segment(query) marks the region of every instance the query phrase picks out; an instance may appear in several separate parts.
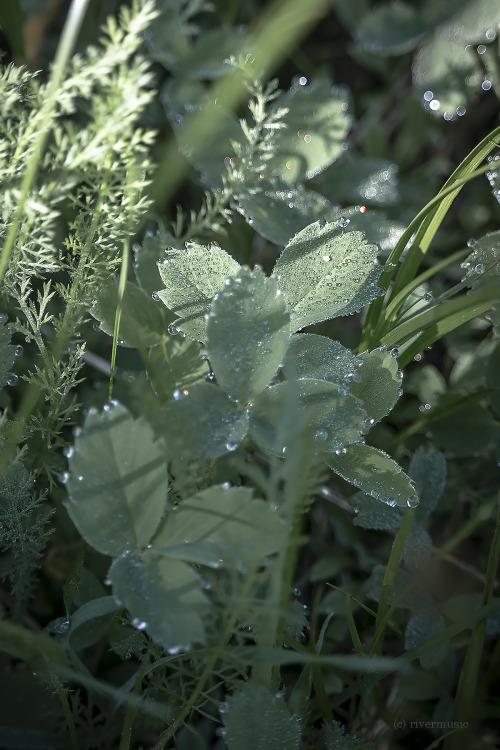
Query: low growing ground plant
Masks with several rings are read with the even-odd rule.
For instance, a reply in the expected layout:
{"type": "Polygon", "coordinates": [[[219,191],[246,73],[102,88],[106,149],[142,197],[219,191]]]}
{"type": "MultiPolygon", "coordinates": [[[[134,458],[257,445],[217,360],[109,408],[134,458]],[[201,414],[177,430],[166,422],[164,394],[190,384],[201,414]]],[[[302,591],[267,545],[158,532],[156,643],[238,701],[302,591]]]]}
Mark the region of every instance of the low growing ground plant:
{"type": "MultiPolygon", "coordinates": [[[[98,45],[74,54],[88,3],[72,2],[48,76],[39,76],[25,66],[3,63],[0,78],[1,292],[0,357],[1,401],[0,504],[0,662],[6,695],[0,714],[0,745],[5,748],[271,750],[396,747],[493,748],[499,711],[497,697],[499,606],[495,580],[499,556],[500,364],[500,233],[488,225],[477,240],[451,233],[446,223],[467,190],[487,178],[494,192],[485,198],[498,218],[500,127],[493,129],[464,157],[440,190],[426,201],[398,197],[397,167],[377,156],[345,158],[354,117],[349,89],[335,86],[324,70],[282,88],[270,71],[325,11],[325,3],[281,3],[266,11],[250,31],[212,16],[203,2],[135,0],[106,20],[98,45]],[[444,353],[436,365],[429,359],[440,346],[444,353]],[[180,199],[172,219],[169,201],[180,199]]],[[[401,54],[441,40],[451,22],[460,25],[470,8],[458,2],[421,29],[416,14],[402,3],[373,12],[366,12],[356,35],[377,54],[401,54]],[[375,39],[382,18],[401,35],[396,48],[375,39]]],[[[474,42],[490,36],[493,12],[485,2],[484,19],[474,29],[474,42]]]]}

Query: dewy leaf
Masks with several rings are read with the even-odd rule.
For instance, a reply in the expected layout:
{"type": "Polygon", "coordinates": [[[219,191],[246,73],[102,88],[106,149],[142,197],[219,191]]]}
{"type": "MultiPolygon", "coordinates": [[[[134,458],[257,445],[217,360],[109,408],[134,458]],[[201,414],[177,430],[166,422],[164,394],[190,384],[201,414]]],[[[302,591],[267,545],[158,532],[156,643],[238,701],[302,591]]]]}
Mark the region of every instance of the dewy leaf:
{"type": "Polygon", "coordinates": [[[143,240],[142,244],[137,244],[133,246],[134,258],[134,271],[137,282],[140,288],[150,296],[154,295],[161,285],[161,280],[158,267],[158,261],[163,258],[167,247],[170,248],[183,249],[177,246],[178,240],[174,236],[167,232],[157,232],[154,234],[151,232],[147,232],[143,240]]]}
{"type": "Polygon", "coordinates": [[[467,102],[471,95],[475,96],[480,87],[483,76],[480,65],[472,49],[466,49],[463,43],[448,39],[438,30],[433,37],[420,48],[413,62],[413,81],[416,88],[423,94],[429,90],[434,96],[428,104],[430,112],[435,115],[450,120],[455,118],[467,102]]]}
{"type": "Polygon", "coordinates": [[[67,485],[69,498],[65,505],[72,520],[85,540],[101,553],[116,556],[127,550],[146,546],[157,528],[165,508],[167,492],[167,476],[165,451],[161,441],[154,442],[152,430],[143,418],[135,420],[122,405],[110,405],[100,414],[91,409],[81,432],[75,439],[74,451],[69,460],[70,476],[67,485]]]}
{"type": "Polygon", "coordinates": [[[425,14],[405,3],[398,1],[390,4],[380,5],[363,16],[362,20],[355,33],[356,39],[362,43],[367,52],[380,55],[400,55],[405,54],[415,48],[429,30],[425,20],[425,14]]]}
{"type": "Polygon", "coordinates": [[[0,315],[0,388],[4,387],[9,380],[12,366],[15,358],[15,347],[10,344],[11,339],[11,335],[6,325],[7,319],[7,315],[0,315]]]}
{"type": "Polygon", "coordinates": [[[280,289],[285,292],[287,304],[292,311],[292,326],[294,331],[327,319],[356,312],[379,295],[381,291],[377,284],[381,269],[376,263],[377,247],[366,244],[360,232],[344,232],[338,225],[321,226],[320,221],[310,225],[296,235],[284,249],[275,266],[274,273],[279,279],[280,289]]]}
{"type": "Polygon", "coordinates": [[[375,498],[362,492],[356,492],[349,498],[349,502],[355,514],[354,525],[367,529],[388,530],[399,528],[406,512],[406,508],[396,506],[391,507],[375,498]]]}
{"type": "Polygon", "coordinates": [[[426,518],[434,509],[443,492],[446,482],[447,471],[445,454],[435,451],[427,452],[423,446],[420,446],[411,458],[408,474],[415,484],[419,499],[419,505],[415,514],[417,518],[422,519],[426,518]]]}
{"type": "Polygon", "coordinates": [[[169,338],[161,344],[150,349],[148,353],[147,366],[148,376],[156,393],[164,400],[170,398],[172,393],[176,390],[182,391],[207,376],[209,372],[208,364],[201,354],[200,345],[191,339],[177,336],[169,338]]]}
{"type": "MultiPolygon", "coordinates": [[[[170,320],[164,307],[155,303],[150,296],[133,283],[127,281],[122,302],[122,308],[118,338],[118,343],[123,346],[142,349],[159,344],[167,337],[167,329],[170,320]]],[[[116,311],[118,303],[118,285],[114,280],[101,290],[95,303],[90,312],[93,317],[100,322],[100,328],[109,335],[113,337],[116,311]]]]}
{"type": "Polygon", "coordinates": [[[277,100],[275,107],[288,107],[288,112],[283,118],[286,127],[277,133],[278,156],[269,163],[275,169],[282,180],[288,183],[295,183],[314,176],[331,164],[344,150],[345,139],[350,128],[352,118],[347,114],[348,104],[346,90],[331,85],[328,79],[318,79],[305,86],[297,85],[277,100]]]}
{"type": "Polygon", "coordinates": [[[298,232],[325,214],[330,208],[330,203],[318,193],[308,190],[301,185],[289,186],[285,183],[274,179],[271,183],[259,184],[258,189],[242,192],[238,197],[237,209],[258,234],[276,244],[283,246],[298,232]]]}
{"type": "Polygon", "coordinates": [[[158,556],[147,550],[143,555],[125,554],[115,560],[111,566],[108,575],[113,587],[113,594],[118,604],[127,608],[132,618],[132,625],[140,630],[146,630],[156,642],[172,653],[189,648],[191,644],[204,642],[205,636],[201,615],[208,607],[208,602],[201,589],[201,580],[191,567],[179,560],[158,556]]]}
{"type": "Polygon", "coordinates": [[[207,353],[219,385],[230,398],[241,404],[248,404],[267,386],[275,374],[286,351],[290,336],[290,316],[283,296],[275,279],[265,277],[260,268],[254,270],[242,269],[235,277],[228,279],[224,290],[215,296],[207,324],[207,353]]]}
{"type": "Polygon", "coordinates": [[[390,412],[401,394],[401,383],[402,373],[398,370],[397,350],[389,352],[379,348],[373,351],[360,353],[357,360],[362,362],[355,372],[351,382],[349,390],[362,404],[368,416],[367,428],[379,421],[390,412]]]}
{"type": "Polygon", "coordinates": [[[416,507],[418,500],[414,486],[398,464],[384,452],[364,444],[348,445],[345,453],[323,456],[324,460],[331,469],[345,480],[372,497],[386,503],[391,506],[403,506],[416,507]]]}
{"type": "Polygon", "coordinates": [[[252,497],[253,492],[250,488],[238,487],[213,486],[183,501],[176,509],[171,511],[153,541],[153,549],[156,553],[169,556],[182,557],[182,547],[185,547],[186,560],[191,558],[191,546],[197,554],[196,545],[203,543],[207,546],[203,549],[209,554],[202,563],[215,567],[222,565],[245,569],[255,563],[256,558],[261,559],[276,552],[287,532],[286,526],[273,509],[270,504],[252,497]]]}
{"type": "Polygon", "coordinates": [[[460,9],[450,17],[448,21],[441,27],[441,33],[445,37],[459,41],[465,45],[491,41],[492,36],[488,36],[487,32],[498,27],[499,17],[499,8],[497,0],[467,0],[467,2],[459,5],[460,9]]]}
{"type": "Polygon", "coordinates": [[[223,710],[221,710],[225,728],[224,740],[229,750],[299,750],[301,739],[300,718],[290,714],[283,697],[277,697],[273,695],[264,687],[256,688],[246,684],[243,688],[228,698],[223,710]]]}
{"type": "Polygon", "coordinates": [[[290,377],[324,380],[338,384],[350,382],[354,372],[359,365],[361,361],[355,354],[338,342],[327,337],[314,334],[295,334],[291,339],[283,361],[282,370],[290,377]]]}
{"type": "Polygon", "coordinates": [[[223,288],[226,279],[237,274],[240,266],[231,256],[214,243],[207,247],[193,242],[187,242],[184,250],[169,249],[165,258],[159,262],[160,276],[166,287],[157,294],[167,307],[182,317],[175,324],[189,336],[204,343],[206,336],[206,323],[205,316],[208,312],[214,295],[223,288]]]}
{"type": "MultiPolygon", "coordinates": [[[[342,386],[324,380],[302,379],[293,384],[297,388],[298,396],[296,406],[297,418],[301,424],[311,429],[317,449],[323,451],[339,451],[346,445],[359,439],[366,414],[359,402],[342,386]]],[[[280,437],[279,425],[287,404],[286,391],[289,384],[287,381],[266,389],[255,401],[250,414],[250,435],[264,449],[277,453],[284,453],[287,447],[280,437]]]]}
{"type": "Polygon", "coordinates": [[[390,205],[394,204],[398,198],[397,183],[397,166],[393,163],[384,159],[352,157],[326,170],[315,179],[312,186],[330,199],[348,204],[365,203],[377,206],[390,205]]]}
{"type": "Polygon", "coordinates": [[[473,250],[466,260],[464,265],[468,268],[467,275],[470,289],[475,289],[482,288],[500,281],[500,231],[496,231],[488,234],[475,241],[473,246],[473,250]]]}
{"type": "Polygon", "coordinates": [[[237,406],[217,385],[206,382],[198,382],[187,388],[175,391],[172,399],[164,408],[165,435],[168,443],[182,456],[189,456],[195,458],[214,458],[236,449],[246,435],[248,428],[248,415],[246,410],[238,410],[237,406]]]}

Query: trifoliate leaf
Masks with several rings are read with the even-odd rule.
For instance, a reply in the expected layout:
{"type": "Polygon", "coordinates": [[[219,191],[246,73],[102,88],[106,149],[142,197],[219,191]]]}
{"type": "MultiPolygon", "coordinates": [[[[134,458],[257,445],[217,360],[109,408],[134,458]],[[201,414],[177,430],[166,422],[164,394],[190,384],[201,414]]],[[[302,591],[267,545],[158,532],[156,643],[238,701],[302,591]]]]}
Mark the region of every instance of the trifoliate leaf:
{"type": "Polygon", "coordinates": [[[347,315],[357,311],[381,294],[377,283],[381,269],[376,263],[377,248],[364,242],[363,235],[358,232],[342,232],[342,228],[336,225],[321,226],[318,221],[298,233],[284,249],[275,266],[274,272],[279,279],[280,289],[285,292],[287,304],[292,312],[292,328],[297,331],[305,326],[342,315],[347,315]]]}
{"type": "Polygon", "coordinates": [[[208,313],[213,296],[224,287],[224,282],[228,277],[236,275],[240,266],[231,256],[215,244],[206,247],[193,242],[187,242],[184,250],[169,249],[164,259],[159,262],[160,276],[166,287],[157,294],[167,307],[182,317],[175,324],[189,336],[203,342],[206,337],[206,324],[205,315],[208,313]]]}
{"type": "Polygon", "coordinates": [[[301,185],[290,186],[279,180],[257,185],[256,189],[242,193],[238,197],[237,209],[258,234],[276,244],[283,246],[298,232],[325,214],[330,208],[329,202],[321,195],[305,188],[301,185]]]}
{"type": "Polygon", "coordinates": [[[379,421],[390,412],[401,394],[401,373],[398,369],[397,353],[394,349],[392,353],[381,349],[377,349],[372,351],[360,353],[357,359],[362,363],[356,370],[350,384],[349,390],[362,404],[368,416],[367,429],[379,421]]]}
{"type": "Polygon", "coordinates": [[[462,42],[447,39],[439,29],[432,38],[420,48],[413,61],[413,81],[416,88],[423,94],[428,91],[432,93],[433,97],[428,103],[429,111],[436,116],[448,119],[454,119],[468,101],[469,98],[479,90],[483,76],[479,62],[471,49],[466,49],[462,42]]]}
{"type": "Polygon", "coordinates": [[[415,484],[416,490],[419,497],[419,504],[415,514],[417,518],[422,519],[426,518],[434,509],[441,496],[445,486],[447,473],[446,460],[444,454],[436,451],[427,452],[422,445],[413,455],[411,459],[408,474],[415,484]]]}
{"type": "Polygon", "coordinates": [[[276,107],[288,107],[288,112],[283,118],[286,128],[279,131],[277,136],[278,156],[269,163],[276,170],[282,180],[288,183],[295,183],[314,176],[331,164],[344,150],[345,139],[350,128],[351,118],[347,113],[348,103],[346,90],[334,86],[326,79],[318,79],[305,86],[297,85],[276,101],[276,107]]]}
{"type": "Polygon", "coordinates": [[[355,33],[356,40],[360,41],[368,53],[380,55],[400,55],[405,54],[415,48],[429,30],[424,14],[417,9],[398,1],[388,4],[380,5],[363,16],[362,20],[355,33]]]}
{"type": "Polygon", "coordinates": [[[187,388],[175,391],[171,400],[164,408],[163,415],[167,443],[182,456],[197,458],[214,458],[235,450],[247,434],[248,426],[248,418],[247,411],[238,410],[237,405],[217,385],[207,382],[197,382],[187,388]]]}
{"type": "Polygon", "coordinates": [[[414,486],[398,464],[384,452],[364,444],[348,445],[345,453],[322,456],[331,469],[341,477],[372,497],[393,506],[407,506],[414,507],[418,501],[414,486]]]}
{"type": "Polygon", "coordinates": [[[355,372],[361,361],[353,352],[343,346],[338,342],[327,337],[314,334],[295,334],[291,339],[283,361],[282,369],[288,377],[305,378],[330,381],[337,384],[350,383],[355,372]]]}
{"type": "Polygon", "coordinates": [[[237,275],[229,279],[223,291],[215,295],[207,324],[207,353],[219,385],[230,398],[241,404],[249,403],[267,386],[275,374],[286,351],[290,336],[290,316],[283,296],[275,279],[265,277],[260,268],[253,271],[242,269],[237,275]]]}
{"type": "MultiPolygon", "coordinates": [[[[297,390],[296,417],[299,423],[311,430],[316,448],[320,451],[339,451],[346,445],[359,439],[366,414],[357,400],[341,385],[322,380],[308,379],[301,379],[292,384],[297,390]]],[[[286,397],[289,383],[285,382],[268,388],[254,401],[250,416],[250,434],[257,443],[266,450],[277,453],[285,453],[287,446],[279,432],[279,424],[288,405],[286,397]]]]}
{"type": "MultiPolygon", "coordinates": [[[[167,338],[168,323],[172,320],[163,306],[158,304],[146,293],[133,283],[127,281],[122,302],[122,307],[118,337],[118,343],[123,346],[142,349],[159,344],[167,338]]],[[[100,329],[112,337],[114,332],[116,310],[118,305],[118,284],[114,281],[101,290],[94,305],[90,310],[91,315],[100,323],[100,329]]]]}
{"type": "Polygon", "coordinates": [[[201,615],[208,607],[208,602],[201,589],[201,580],[191,567],[179,560],[159,556],[147,550],[143,555],[125,554],[115,560],[109,569],[108,577],[113,587],[113,595],[118,604],[127,608],[132,618],[132,625],[140,630],[146,630],[156,642],[172,653],[187,649],[194,643],[204,643],[205,635],[201,615]]]}
{"type": "Polygon", "coordinates": [[[69,498],[65,505],[73,522],[87,542],[101,553],[116,556],[127,550],[145,547],[155,532],[165,508],[167,492],[167,476],[165,451],[161,441],[154,441],[152,430],[143,418],[135,420],[122,405],[110,405],[100,414],[93,410],[89,412],[81,432],[75,439],[74,451],[69,459],[70,474],[67,484],[69,498]]]}
{"type": "Polygon", "coordinates": [[[301,742],[301,729],[299,716],[291,716],[283,697],[277,697],[263,687],[257,688],[245,685],[242,689],[230,696],[221,711],[225,729],[224,740],[229,750],[298,750],[301,742]]]}
{"type": "Polygon", "coordinates": [[[244,569],[261,559],[277,551],[286,533],[286,526],[269,503],[253,498],[251,488],[214,486],[185,500],[174,510],[170,512],[153,542],[153,548],[159,554],[178,557],[214,567],[227,566],[244,569]],[[192,559],[193,552],[198,559],[192,559]]]}

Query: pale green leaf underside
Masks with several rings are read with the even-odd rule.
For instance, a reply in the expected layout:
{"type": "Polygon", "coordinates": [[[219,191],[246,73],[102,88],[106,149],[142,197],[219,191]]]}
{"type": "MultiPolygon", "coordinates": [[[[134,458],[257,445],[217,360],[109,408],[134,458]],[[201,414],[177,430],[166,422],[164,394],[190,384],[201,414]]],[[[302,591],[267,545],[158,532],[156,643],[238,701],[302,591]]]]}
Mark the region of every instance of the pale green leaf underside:
{"type": "Polygon", "coordinates": [[[301,379],[305,378],[329,381],[336,384],[351,382],[353,375],[361,360],[351,351],[343,346],[338,342],[327,337],[314,334],[295,334],[291,339],[283,363],[283,370],[288,377],[301,379]]]}
{"type": "Polygon", "coordinates": [[[409,479],[398,464],[384,452],[364,444],[347,445],[346,453],[341,454],[325,455],[323,457],[328,466],[341,477],[365,493],[376,499],[391,505],[407,506],[416,504],[418,500],[414,488],[409,479]]]}
{"type": "Polygon", "coordinates": [[[232,257],[217,245],[205,246],[189,241],[184,250],[169,249],[165,257],[158,265],[161,278],[166,288],[157,293],[167,307],[182,317],[176,325],[189,336],[204,343],[206,335],[206,324],[205,315],[208,313],[213,296],[224,287],[224,282],[228,277],[236,275],[240,266],[232,257]]]}
{"type": "Polygon", "coordinates": [[[327,225],[323,227],[317,222],[310,225],[296,235],[284,249],[274,268],[274,274],[279,277],[279,286],[286,296],[287,303],[292,313],[292,329],[296,330],[327,319],[356,312],[379,295],[380,290],[377,284],[381,269],[376,264],[377,247],[365,243],[360,232],[343,232],[337,225],[327,225]]]}
{"type": "Polygon", "coordinates": [[[247,685],[227,699],[227,710],[222,714],[226,731],[225,742],[229,750],[299,750],[301,739],[301,728],[299,716],[291,716],[283,698],[278,698],[263,687],[257,688],[247,685]]]}
{"type": "Polygon", "coordinates": [[[248,488],[226,488],[219,486],[214,486],[197,494],[181,503],[175,510],[171,511],[153,542],[153,549],[160,554],[181,556],[182,552],[180,548],[184,545],[189,560],[193,549],[195,554],[207,555],[201,562],[212,567],[229,566],[244,569],[278,550],[286,532],[286,527],[269,503],[252,498],[252,490],[248,488]]]}
{"type": "Polygon", "coordinates": [[[224,392],[233,400],[242,404],[248,404],[268,385],[278,368],[287,348],[290,336],[290,316],[283,296],[275,279],[266,278],[259,268],[252,271],[241,269],[238,275],[230,279],[222,292],[215,296],[207,324],[207,353],[218,383],[224,392]]]}
{"type": "Polygon", "coordinates": [[[137,282],[141,289],[150,296],[157,292],[161,285],[161,280],[158,267],[158,261],[164,257],[165,249],[175,247],[177,240],[174,236],[167,232],[158,232],[154,234],[147,231],[141,244],[137,244],[133,246],[134,258],[134,272],[137,282]]]}
{"type": "Polygon", "coordinates": [[[148,353],[147,368],[149,378],[156,392],[165,398],[170,397],[173,391],[185,389],[204,378],[209,372],[208,364],[201,354],[199,344],[187,337],[169,337],[161,345],[151,348],[148,353]]]}
{"type": "Polygon", "coordinates": [[[259,184],[257,191],[249,191],[240,195],[238,201],[238,210],[258,234],[276,244],[283,246],[298,232],[328,212],[331,204],[320,194],[307,189],[300,185],[291,186],[276,180],[271,183],[259,184]]]}
{"type": "MultiPolygon", "coordinates": [[[[336,451],[360,438],[366,413],[356,398],[348,393],[343,386],[323,380],[301,379],[292,385],[297,391],[296,413],[299,424],[311,430],[316,448],[322,451],[336,451]]],[[[280,434],[278,426],[283,419],[284,411],[288,406],[286,390],[289,383],[285,382],[266,389],[254,402],[254,407],[250,413],[250,434],[260,446],[272,452],[283,453],[287,447],[280,434]]]]}
{"type": "Polygon", "coordinates": [[[205,636],[201,615],[208,608],[208,603],[202,591],[200,578],[186,563],[172,558],[160,557],[149,552],[145,552],[142,558],[131,554],[118,557],[113,563],[107,575],[113,586],[113,594],[117,602],[129,611],[134,626],[141,630],[146,630],[154,640],[168,650],[175,651],[186,649],[193,643],[203,643],[205,636]]]}
{"type": "Polygon", "coordinates": [[[392,356],[388,351],[378,349],[368,352],[364,352],[358,355],[362,363],[356,371],[350,386],[350,391],[362,404],[370,421],[370,425],[379,421],[391,411],[399,397],[401,385],[401,377],[396,356],[392,356]]]}
{"type": "Polygon", "coordinates": [[[202,381],[180,391],[176,391],[173,398],[164,408],[164,418],[166,441],[182,456],[197,458],[214,458],[236,449],[246,435],[248,428],[248,416],[246,411],[239,411],[236,404],[216,385],[202,381]]]}
{"type": "Polygon", "coordinates": [[[87,417],[81,434],[75,438],[74,452],[69,461],[71,475],[67,485],[69,498],[66,505],[69,515],[86,541],[101,553],[116,556],[129,549],[142,548],[147,544],[155,532],[165,508],[167,489],[167,474],[164,447],[160,441],[155,442],[152,430],[143,418],[135,420],[123,406],[117,404],[100,414],[91,412],[87,417]]]}
{"type": "Polygon", "coordinates": [[[332,163],[344,150],[343,146],[352,121],[347,112],[348,107],[346,91],[334,86],[326,79],[318,79],[305,86],[296,86],[277,100],[276,107],[288,107],[288,112],[283,118],[286,128],[278,132],[278,156],[271,161],[272,168],[277,170],[281,179],[288,183],[295,183],[307,178],[311,178],[332,163]]]}

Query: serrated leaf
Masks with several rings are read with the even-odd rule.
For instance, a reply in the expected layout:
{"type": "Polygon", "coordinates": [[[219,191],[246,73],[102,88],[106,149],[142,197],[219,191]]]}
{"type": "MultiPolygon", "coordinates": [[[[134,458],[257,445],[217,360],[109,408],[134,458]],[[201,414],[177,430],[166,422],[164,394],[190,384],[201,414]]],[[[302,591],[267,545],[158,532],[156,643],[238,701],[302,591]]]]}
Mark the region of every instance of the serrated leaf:
{"type": "Polygon", "coordinates": [[[10,344],[11,339],[11,335],[6,325],[7,317],[3,315],[0,318],[0,388],[3,388],[7,383],[10,377],[11,369],[13,365],[15,357],[15,347],[10,344]]]}
{"type": "Polygon", "coordinates": [[[167,288],[158,291],[158,295],[167,307],[182,317],[175,324],[189,336],[204,343],[206,336],[206,323],[205,316],[208,312],[214,295],[223,288],[226,279],[237,274],[240,266],[231,256],[215,244],[206,247],[193,242],[187,242],[184,250],[169,249],[166,256],[159,264],[160,277],[167,288]]]}
{"type": "Polygon", "coordinates": [[[201,580],[191,567],[179,560],[158,556],[146,551],[141,557],[129,554],[117,558],[111,566],[108,575],[113,587],[113,595],[120,606],[126,607],[131,616],[133,625],[140,630],[146,630],[155,641],[172,653],[188,648],[194,643],[204,643],[205,635],[201,615],[208,607],[208,602],[201,589],[201,580]]]}
{"type": "Polygon", "coordinates": [[[422,570],[428,563],[432,555],[433,548],[432,541],[428,533],[420,524],[412,523],[406,538],[402,556],[406,566],[409,570],[416,571],[422,570]]]}
{"type": "Polygon", "coordinates": [[[385,530],[389,531],[397,528],[401,525],[406,509],[398,506],[393,507],[381,502],[376,498],[362,492],[356,492],[349,498],[349,502],[355,513],[354,525],[369,529],[385,530]]]}
{"type": "MultiPolygon", "coordinates": [[[[299,423],[311,430],[316,448],[321,451],[333,451],[340,450],[346,445],[359,439],[360,434],[366,414],[357,400],[340,385],[323,380],[301,379],[291,385],[297,389],[296,418],[299,423]]],[[[263,448],[275,453],[284,453],[287,447],[280,433],[279,426],[288,403],[286,396],[289,383],[285,382],[267,388],[254,402],[250,415],[250,435],[263,448]]]]}
{"type": "Polygon", "coordinates": [[[367,427],[379,421],[391,411],[401,394],[401,374],[398,368],[397,357],[386,351],[378,349],[372,351],[360,353],[357,358],[363,362],[356,370],[350,384],[349,390],[362,404],[368,416],[369,423],[367,427]]]}
{"type": "MultiPolygon", "coordinates": [[[[122,308],[118,338],[118,343],[123,346],[142,349],[160,344],[167,336],[167,329],[169,322],[169,317],[164,308],[156,303],[150,296],[133,283],[127,281],[122,302],[122,308]]],[[[118,284],[114,281],[102,289],[94,305],[90,310],[91,315],[100,323],[100,329],[112,337],[114,332],[116,310],[118,305],[118,284]]]]}
{"type": "Polygon", "coordinates": [[[301,185],[289,185],[278,180],[272,182],[260,184],[256,191],[247,191],[238,196],[237,209],[259,235],[282,247],[298,232],[325,214],[330,208],[329,202],[321,195],[305,188],[301,185]]]}
{"type": "Polygon", "coordinates": [[[399,1],[390,4],[380,5],[364,16],[355,33],[356,39],[363,44],[366,51],[372,54],[383,55],[400,55],[405,54],[416,47],[429,30],[424,14],[419,10],[399,1]]]}
{"type": "Polygon", "coordinates": [[[293,311],[292,326],[294,331],[315,323],[342,315],[347,315],[357,311],[381,293],[377,283],[381,269],[376,264],[377,247],[365,244],[361,232],[343,232],[340,227],[329,225],[322,227],[317,221],[298,233],[284,249],[275,266],[274,272],[279,278],[280,289],[284,291],[289,308],[293,311]]]}
{"type": "Polygon", "coordinates": [[[397,168],[394,163],[383,159],[352,157],[339,164],[337,164],[326,170],[314,180],[312,186],[329,198],[349,204],[363,203],[372,204],[378,206],[394,204],[398,200],[397,168]]]}
{"type": "Polygon", "coordinates": [[[436,451],[427,452],[423,446],[420,446],[411,458],[408,474],[415,484],[416,490],[419,497],[419,505],[416,511],[415,516],[420,519],[428,517],[435,507],[443,492],[446,482],[447,473],[446,460],[444,454],[436,451]]]}
{"type": "Polygon", "coordinates": [[[282,368],[285,374],[289,373],[289,377],[304,378],[323,380],[339,384],[350,383],[353,374],[360,362],[359,358],[351,351],[343,346],[338,342],[327,337],[314,334],[296,334],[291,337],[289,345],[284,358],[282,368]]]}
{"type": "MultiPolygon", "coordinates": [[[[416,611],[422,611],[434,607],[433,601],[429,593],[423,586],[415,585],[414,578],[407,572],[400,568],[397,571],[390,598],[391,604],[398,600],[398,608],[410,609],[416,611]]],[[[377,565],[374,569],[372,574],[363,587],[368,597],[373,599],[378,602],[379,600],[386,569],[385,566],[377,565]]]]}
{"type": "Polygon", "coordinates": [[[168,232],[158,232],[155,234],[147,232],[141,244],[136,244],[133,246],[134,258],[134,271],[137,282],[139,286],[144,292],[150,296],[157,292],[161,284],[161,279],[158,267],[158,263],[164,256],[167,247],[181,249],[177,244],[178,240],[168,232]]]}
{"type": "Polygon", "coordinates": [[[422,95],[427,91],[432,92],[433,96],[429,111],[436,116],[454,120],[458,109],[464,107],[471,96],[476,94],[480,87],[483,76],[478,60],[471,49],[466,49],[463,43],[446,38],[439,29],[419,50],[414,59],[412,68],[414,85],[422,95]]]}
{"type": "Polygon", "coordinates": [[[163,413],[167,443],[176,449],[181,456],[189,456],[195,458],[214,458],[236,449],[247,434],[248,426],[248,411],[241,411],[233,401],[216,385],[208,382],[199,382],[174,393],[174,397],[165,407],[163,413]]]}
{"type": "Polygon", "coordinates": [[[339,219],[348,220],[349,224],[345,228],[344,232],[359,231],[363,233],[366,242],[370,244],[377,244],[380,250],[380,256],[386,258],[395,246],[403,233],[405,226],[399,222],[389,218],[381,211],[358,205],[343,209],[333,209],[325,218],[332,222],[338,221],[339,219]]]}
{"type": "Polygon", "coordinates": [[[229,280],[223,291],[215,296],[207,323],[207,353],[218,383],[224,392],[237,403],[246,404],[252,401],[269,383],[275,374],[286,351],[290,336],[290,316],[283,296],[275,279],[265,277],[260,268],[253,271],[241,268],[239,273],[229,280]]]}
{"type": "Polygon", "coordinates": [[[352,735],[346,732],[340,722],[332,721],[324,725],[323,729],[323,733],[325,745],[325,750],[376,750],[376,745],[371,742],[367,742],[352,735]]]}
{"type": "Polygon", "coordinates": [[[261,559],[276,552],[279,548],[287,527],[270,504],[252,497],[254,491],[245,487],[226,488],[222,486],[214,486],[185,500],[169,514],[153,542],[153,549],[159,554],[170,556],[182,556],[182,546],[185,550],[186,559],[191,559],[193,553],[199,557],[198,562],[213,567],[228,566],[240,569],[245,569],[255,563],[256,558],[261,559]]]}
{"type": "Polygon", "coordinates": [[[181,390],[188,388],[208,375],[209,371],[208,362],[202,357],[199,343],[187,338],[177,336],[169,338],[160,345],[152,348],[148,351],[147,368],[148,376],[157,394],[164,400],[168,399],[176,389],[181,390]]]}
{"type": "Polygon", "coordinates": [[[225,729],[225,741],[229,750],[298,750],[301,739],[301,729],[299,717],[291,715],[283,698],[279,698],[273,695],[264,687],[256,688],[246,684],[241,690],[227,698],[227,706],[224,711],[223,718],[225,729]]]}
{"type": "Polygon", "coordinates": [[[74,451],[69,460],[71,474],[67,484],[69,498],[65,505],[73,522],[87,542],[101,553],[114,556],[128,549],[141,548],[148,544],[158,525],[165,508],[167,489],[167,476],[165,451],[161,441],[154,441],[153,431],[143,418],[135,420],[122,405],[114,405],[100,413],[92,411],[87,416],[82,431],[75,439],[74,451]]]}
{"type": "MultiPolygon", "coordinates": [[[[445,625],[442,617],[438,610],[433,606],[429,606],[422,611],[417,612],[409,619],[405,633],[405,649],[410,650],[422,644],[432,636],[444,630],[445,625]]],[[[446,654],[447,649],[440,644],[433,648],[429,649],[422,653],[420,660],[421,666],[425,669],[431,669],[435,667],[442,661],[446,654]]]]}
{"type": "Polygon", "coordinates": [[[283,118],[286,128],[279,131],[277,136],[278,154],[270,163],[282,180],[288,183],[295,183],[314,176],[324,169],[343,153],[345,140],[351,124],[351,117],[347,114],[348,104],[346,90],[332,86],[328,79],[318,79],[305,86],[296,86],[277,100],[276,107],[288,107],[288,112],[283,118]]]}
{"type": "Polygon", "coordinates": [[[322,456],[331,469],[345,480],[372,497],[393,506],[397,505],[403,507],[417,503],[418,499],[411,481],[396,462],[384,452],[364,444],[355,444],[347,446],[345,453],[322,456]]]}

